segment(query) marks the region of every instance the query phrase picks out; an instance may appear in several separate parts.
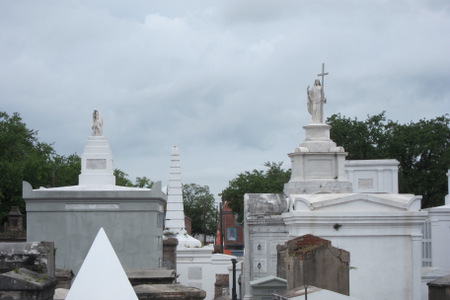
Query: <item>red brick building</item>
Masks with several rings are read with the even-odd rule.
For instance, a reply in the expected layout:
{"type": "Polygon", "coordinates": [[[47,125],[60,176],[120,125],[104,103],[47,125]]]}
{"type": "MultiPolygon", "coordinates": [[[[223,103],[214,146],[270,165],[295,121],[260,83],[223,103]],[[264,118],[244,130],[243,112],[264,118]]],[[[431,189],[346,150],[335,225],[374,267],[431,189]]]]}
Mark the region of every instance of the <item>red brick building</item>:
{"type": "Polygon", "coordinates": [[[238,223],[235,216],[232,211],[227,205],[227,203],[222,204],[221,227],[221,232],[223,239],[223,254],[230,254],[238,256],[243,256],[244,243],[243,232],[243,223],[238,223]]]}

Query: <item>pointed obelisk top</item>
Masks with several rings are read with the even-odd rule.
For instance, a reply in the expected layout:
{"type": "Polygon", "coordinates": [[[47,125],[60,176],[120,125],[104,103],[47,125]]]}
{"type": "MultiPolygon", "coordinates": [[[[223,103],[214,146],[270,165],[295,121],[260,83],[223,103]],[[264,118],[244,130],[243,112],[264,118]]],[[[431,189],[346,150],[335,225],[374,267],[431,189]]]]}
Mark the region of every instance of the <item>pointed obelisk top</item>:
{"type": "Polygon", "coordinates": [[[171,152],[171,160],[169,181],[168,190],[167,207],[165,229],[165,233],[169,236],[175,237],[178,241],[178,248],[188,248],[201,247],[201,242],[187,234],[185,227],[185,222],[182,187],[180,160],[179,150],[175,145],[171,152]]]}

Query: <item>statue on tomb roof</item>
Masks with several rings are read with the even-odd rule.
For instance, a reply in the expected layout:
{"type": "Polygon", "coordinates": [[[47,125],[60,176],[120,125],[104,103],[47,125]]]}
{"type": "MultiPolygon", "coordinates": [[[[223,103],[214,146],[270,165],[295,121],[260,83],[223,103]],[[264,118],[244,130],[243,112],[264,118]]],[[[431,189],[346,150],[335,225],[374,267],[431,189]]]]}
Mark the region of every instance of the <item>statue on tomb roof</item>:
{"type": "Polygon", "coordinates": [[[312,123],[323,123],[323,104],[327,103],[325,97],[323,87],[324,89],[324,76],[330,74],[327,72],[325,72],[325,65],[326,64],[322,63],[322,72],[316,76],[322,77],[322,84],[319,79],[316,79],[314,85],[311,89],[308,85],[307,90],[307,103],[308,111],[312,116],[312,123]]]}
{"type": "Polygon", "coordinates": [[[308,85],[307,90],[307,95],[308,103],[307,101],[308,112],[311,114],[312,118],[312,123],[323,123],[323,106],[326,102],[326,100],[324,96],[322,87],[319,79],[316,79],[314,85],[311,89],[308,85]]]}
{"type": "Polygon", "coordinates": [[[102,136],[103,134],[103,120],[98,110],[94,110],[93,115],[93,122],[92,129],[93,131],[92,136],[102,136]]]}

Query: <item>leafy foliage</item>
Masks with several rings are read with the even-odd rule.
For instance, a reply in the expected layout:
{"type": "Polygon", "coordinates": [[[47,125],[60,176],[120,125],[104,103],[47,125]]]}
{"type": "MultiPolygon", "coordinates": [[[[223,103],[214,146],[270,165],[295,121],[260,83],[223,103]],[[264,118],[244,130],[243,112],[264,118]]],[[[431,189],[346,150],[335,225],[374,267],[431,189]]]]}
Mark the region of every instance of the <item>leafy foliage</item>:
{"type": "Polygon", "coordinates": [[[229,182],[229,186],[221,192],[222,202],[228,202],[228,207],[232,209],[233,212],[238,214],[238,221],[243,221],[243,201],[245,193],[282,193],[284,188],[284,184],[288,182],[292,171],[281,169],[282,163],[267,162],[263,164],[268,169],[264,171],[260,170],[246,171],[237,175],[237,177],[229,182]]]}
{"type": "Polygon", "coordinates": [[[28,129],[19,114],[15,113],[11,116],[4,112],[0,112],[0,221],[9,212],[12,206],[18,206],[23,213],[25,210],[25,204],[22,198],[22,181],[28,181],[35,189],[41,186],[68,185],[72,185],[77,183],[79,171],[81,166],[79,157],[75,154],[68,156],[68,157],[57,155],[51,145],[43,142],[39,142],[37,136],[37,131],[28,129]]]}
{"type": "Polygon", "coordinates": [[[118,169],[114,169],[114,173],[113,173],[116,178],[116,185],[123,186],[132,187],[134,186],[130,179],[128,177],[129,175],[123,171],[122,171],[118,169]]]}
{"type": "Polygon", "coordinates": [[[192,221],[192,234],[195,235],[199,234],[214,235],[216,231],[216,226],[217,210],[213,194],[210,191],[208,186],[203,186],[192,183],[188,184],[183,184],[183,196],[184,212],[192,221]]]}
{"type": "Polygon", "coordinates": [[[148,178],[144,176],[145,177],[136,177],[135,183],[132,182],[128,177],[129,175],[123,171],[122,171],[118,169],[114,169],[114,173],[113,173],[116,178],[116,185],[130,187],[151,188],[154,182],[152,181],[148,178]]]}
{"type": "Polygon", "coordinates": [[[387,120],[384,112],[374,116],[368,116],[367,121],[361,121],[344,117],[339,114],[329,117],[326,122],[332,126],[330,138],[339,145],[344,147],[349,154],[347,159],[397,159],[399,163],[399,192],[404,193],[412,193],[423,196],[422,207],[430,207],[443,204],[444,198],[447,192],[447,182],[446,173],[450,165],[450,130],[449,126],[450,122],[448,115],[444,115],[431,120],[423,119],[417,122],[411,122],[407,124],[399,124],[391,120],[387,120]]]}

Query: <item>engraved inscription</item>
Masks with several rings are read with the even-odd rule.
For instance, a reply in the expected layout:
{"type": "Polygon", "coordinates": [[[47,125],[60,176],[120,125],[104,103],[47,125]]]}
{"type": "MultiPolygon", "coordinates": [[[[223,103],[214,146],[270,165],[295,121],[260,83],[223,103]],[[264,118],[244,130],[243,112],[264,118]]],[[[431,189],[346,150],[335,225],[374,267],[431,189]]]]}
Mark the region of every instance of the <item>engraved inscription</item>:
{"type": "Polygon", "coordinates": [[[188,270],[188,279],[192,280],[201,279],[202,279],[202,268],[200,267],[189,267],[188,270]]]}
{"type": "Polygon", "coordinates": [[[106,169],[106,159],[87,159],[86,163],[87,169],[106,169]]]}
{"type": "Polygon", "coordinates": [[[66,204],[65,207],[66,210],[112,210],[116,210],[120,209],[119,204],[66,204]]]}
{"type": "Polygon", "coordinates": [[[324,176],[328,178],[328,177],[332,176],[333,169],[332,164],[333,166],[333,161],[330,159],[309,159],[307,168],[311,178],[319,177],[324,176]]]}
{"type": "Polygon", "coordinates": [[[373,178],[359,178],[358,181],[358,187],[361,189],[373,189],[374,185],[373,182],[373,178]]]}

